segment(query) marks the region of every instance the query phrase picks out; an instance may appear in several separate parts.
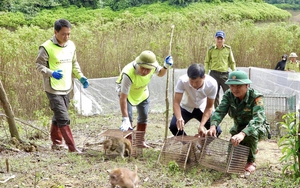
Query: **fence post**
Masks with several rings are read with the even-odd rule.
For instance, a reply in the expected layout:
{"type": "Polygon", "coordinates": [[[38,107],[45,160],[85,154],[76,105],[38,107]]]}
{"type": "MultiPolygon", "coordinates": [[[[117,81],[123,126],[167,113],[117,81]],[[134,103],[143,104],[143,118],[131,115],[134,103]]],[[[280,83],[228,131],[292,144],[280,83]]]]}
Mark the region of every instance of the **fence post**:
{"type": "Polygon", "coordinates": [[[299,117],[298,126],[298,141],[297,139],[298,143],[298,154],[297,152],[298,158],[298,169],[300,169],[300,109],[298,109],[298,119],[299,117]]]}

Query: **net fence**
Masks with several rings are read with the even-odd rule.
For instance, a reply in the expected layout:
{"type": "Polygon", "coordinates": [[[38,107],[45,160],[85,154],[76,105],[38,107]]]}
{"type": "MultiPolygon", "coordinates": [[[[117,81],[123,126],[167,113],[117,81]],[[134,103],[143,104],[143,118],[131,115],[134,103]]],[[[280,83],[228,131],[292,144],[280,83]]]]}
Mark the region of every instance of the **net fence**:
{"type": "MultiPolygon", "coordinates": [[[[249,86],[264,94],[265,98],[265,102],[266,114],[273,114],[277,111],[287,111],[289,112],[299,110],[300,86],[300,74],[291,72],[259,68],[251,67],[239,67],[236,69],[246,71],[253,83],[249,86]]],[[[73,99],[75,102],[75,107],[77,112],[82,115],[87,116],[111,114],[120,114],[118,94],[116,91],[116,83],[117,77],[112,77],[108,78],[101,78],[89,79],[90,85],[88,89],[83,89],[81,83],[76,79],[74,79],[74,95],[73,99]]],[[[162,113],[166,111],[166,91],[167,75],[160,77],[154,75],[149,85],[150,97],[150,104],[149,111],[155,113],[162,113]]],[[[186,74],[187,69],[170,69],[168,82],[169,82],[168,92],[169,110],[172,111],[172,105],[174,92],[174,88],[178,79],[181,75],[186,74]]]]}

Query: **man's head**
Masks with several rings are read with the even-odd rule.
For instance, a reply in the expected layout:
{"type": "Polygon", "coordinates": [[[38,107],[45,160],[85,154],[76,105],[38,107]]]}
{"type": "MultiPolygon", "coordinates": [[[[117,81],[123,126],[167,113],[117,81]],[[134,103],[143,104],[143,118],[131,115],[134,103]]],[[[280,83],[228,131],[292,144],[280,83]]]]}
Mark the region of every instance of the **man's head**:
{"type": "Polygon", "coordinates": [[[189,78],[190,85],[194,88],[197,89],[201,88],[204,82],[205,76],[205,69],[203,65],[201,64],[193,64],[189,66],[187,70],[187,74],[189,78]]]}
{"type": "Polygon", "coordinates": [[[225,41],[225,33],[222,31],[217,31],[215,35],[215,41],[217,46],[219,47],[223,45],[225,41]]]}
{"type": "Polygon", "coordinates": [[[135,61],[139,66],[139,71],[142,76],[144,76],[150,73],[152,69],[157,68],[158,64],[157,59],[156,61],[156,56],[152,51],[146,50],[147,51],[143,51],[135,60],[135,61]]]}
{"type": "Polygon", "coordinates": [[[296,53],[295,52],[291,52],[293,53],[290,53],[289,58],[290,58],[292,62],[296,62],[296,58],[298,57],[296,53]]]}
{"type": "Polygon", "coordinates": [[[56,38],[60,45],[62,45],[62,46],[69,40],[71,32],[71,24],[68,20],[62,19],[58,19],[60,20],[56,20],[54,24],[54,33],[56,38]]]}
{"type": "Polygon", "coordinates": [[[229,85],[230,89],[234,96],[240,99],[242,99],[244,98],[246,94],[248,89],[248,85],[252,83],[252,82],[249,78],[247,74],[243,71],[241,71],[237,70],[230,73],[228,79],[225,83],[225,84],[229,85]]]}
{"type": "Polygon", "coordinates": [[[288,58],[287,54],[284,54],[282,57],[283,62],[284,61],[287,60],[287,56],[288,58]]]}

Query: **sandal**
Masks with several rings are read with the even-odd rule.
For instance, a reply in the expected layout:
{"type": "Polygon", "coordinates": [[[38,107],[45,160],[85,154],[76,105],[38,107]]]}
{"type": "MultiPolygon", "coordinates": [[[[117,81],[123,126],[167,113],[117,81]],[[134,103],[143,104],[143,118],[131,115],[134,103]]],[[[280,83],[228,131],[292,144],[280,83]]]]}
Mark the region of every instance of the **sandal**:
{"type": "Polygon", "coordinates": [[[245,170],[246,172],[250,172],[250,173],[254,172],[256,168],[256,164],[253,162],[247,162],[246,167],[245,165],[245,170]]]}

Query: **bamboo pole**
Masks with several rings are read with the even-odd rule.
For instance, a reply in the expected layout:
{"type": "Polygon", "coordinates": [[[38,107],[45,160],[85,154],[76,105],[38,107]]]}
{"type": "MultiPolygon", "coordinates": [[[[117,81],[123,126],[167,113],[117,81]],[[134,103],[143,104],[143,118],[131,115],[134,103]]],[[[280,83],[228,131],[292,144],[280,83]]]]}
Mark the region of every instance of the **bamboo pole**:
{"type": "MultiPolygon", "coordinates": [[[[166,123],[165,128],[165,140],[167,139],[168,131],[168,127],[169,111],[169,100],[168,96],[169,90],[169,79],[170,75],[169,71],[170,71],[168,68],[167,72],[166,89],[166,100],[165,98],[166,106],[166,118],[165,125],[166,123]]],[[[172,25],[171,28],[172,28],[170,37],[169,50],[169,55],[171,55],[172,43],[173,37],[174,27],[176,26],[172,25]]]]}

